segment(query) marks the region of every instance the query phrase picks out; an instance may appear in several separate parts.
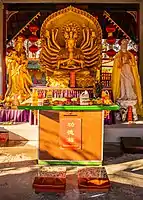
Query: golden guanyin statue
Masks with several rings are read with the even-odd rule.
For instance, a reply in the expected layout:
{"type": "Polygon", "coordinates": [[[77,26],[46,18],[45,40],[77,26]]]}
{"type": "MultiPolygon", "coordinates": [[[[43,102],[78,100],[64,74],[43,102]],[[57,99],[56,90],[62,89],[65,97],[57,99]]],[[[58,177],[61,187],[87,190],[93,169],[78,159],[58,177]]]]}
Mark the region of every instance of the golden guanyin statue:
{"type": "Polygon", "coordinates": [[[40,61],[41,69],[46,72],[47,76],[47,86],[53,86],[68,87],[70,79],[70,72],[73,71],[76,73],[76,87],[92,87],[94,84],[96,70],[101,68],[102,58],[102,48],[101,44],[102,34],[101,28],[96,18],[86,12],[70,6],[51,15],[45,20],[42,26],[40,35],[41,39],[41,44],[40,61]]]}
{"type": "Polygon", "coordinates": [[[114,61],[112,75],[112,84],[113,98],[115,103],[117,100],[124,101],[132,101],[136,100],[137,102],[136,109],[137,107],[137,114],[143,116],[142,96],[141,91],[141,87],[140,80],[137,63],[134,55],[129,51],[128,50],[128,41],[127,39],[123,39],[121,42],[121,47],[120,51],[116,54],[114,61]]]}
{"type": "MultiPolygon", "coordinates": [[[[7,103],[11,102],[9,103],[15,102],[15,97],[18,104],[25,100],[29,98],[31,95],[30,87],[32,86],[32,82],[31,78],[27,69],[28,62],[25,52],[23,51],[23,47],[19,49],[17,45],[16,48],[9,53],[6,57],[6,63],[8,75],[8,87],[6,92],[4,101],[7,103]]],[[[21,47],[21,45],[18,46],[21,47]]]]}

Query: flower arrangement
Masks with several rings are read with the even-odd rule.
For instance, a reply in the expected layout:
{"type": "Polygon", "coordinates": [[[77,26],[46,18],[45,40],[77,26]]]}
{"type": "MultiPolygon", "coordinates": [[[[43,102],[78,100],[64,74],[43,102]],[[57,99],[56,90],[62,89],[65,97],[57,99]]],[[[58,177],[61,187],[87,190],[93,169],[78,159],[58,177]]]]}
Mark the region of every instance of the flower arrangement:
{"type": "Polygon", "coordinates": [[[103,86],[101,82],[99,81],[98,80],[95,84],[95,91],[94,92],[95,98],[101,97],[103,86]]]}

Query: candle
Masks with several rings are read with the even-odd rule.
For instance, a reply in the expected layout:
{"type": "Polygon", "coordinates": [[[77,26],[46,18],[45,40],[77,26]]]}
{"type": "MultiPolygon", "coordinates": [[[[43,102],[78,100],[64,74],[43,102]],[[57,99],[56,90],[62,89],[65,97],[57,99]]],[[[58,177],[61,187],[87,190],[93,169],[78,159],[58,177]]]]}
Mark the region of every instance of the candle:
{"type": "Polygon", "coordinates": [[[70,73],[70,87],[75,87],[75,72],[73,71],[71,72],[70,73]]]}
{"type": "Polygon", "coordinates": [[[128,109],[128,121],[130,124],[133,120],[133,119],[132,106],[129,106],[128,109]]]}

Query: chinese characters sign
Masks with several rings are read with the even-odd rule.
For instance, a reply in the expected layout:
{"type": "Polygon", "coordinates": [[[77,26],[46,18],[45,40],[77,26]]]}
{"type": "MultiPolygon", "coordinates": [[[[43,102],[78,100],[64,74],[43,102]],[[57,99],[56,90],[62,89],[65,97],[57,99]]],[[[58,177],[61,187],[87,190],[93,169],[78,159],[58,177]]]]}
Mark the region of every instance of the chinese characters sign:
{"type": "Polygon", "coordinates": [[[64,148],[81,149],[81,119],[79,118],[64,118],[60,120],[60,147],[64,148]]]}

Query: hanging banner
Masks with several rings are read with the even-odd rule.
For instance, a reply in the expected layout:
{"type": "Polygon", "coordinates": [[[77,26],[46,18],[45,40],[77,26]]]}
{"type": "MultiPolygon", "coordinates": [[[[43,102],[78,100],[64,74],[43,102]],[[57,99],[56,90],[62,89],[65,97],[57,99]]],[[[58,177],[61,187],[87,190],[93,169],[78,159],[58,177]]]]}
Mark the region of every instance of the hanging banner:
{"type": "Polygon", "coordinates": [[[79,118],[64,118],[60,120],[60,147],[62,148],[77,149],[81,149],[81,119],[79,118]]]}

